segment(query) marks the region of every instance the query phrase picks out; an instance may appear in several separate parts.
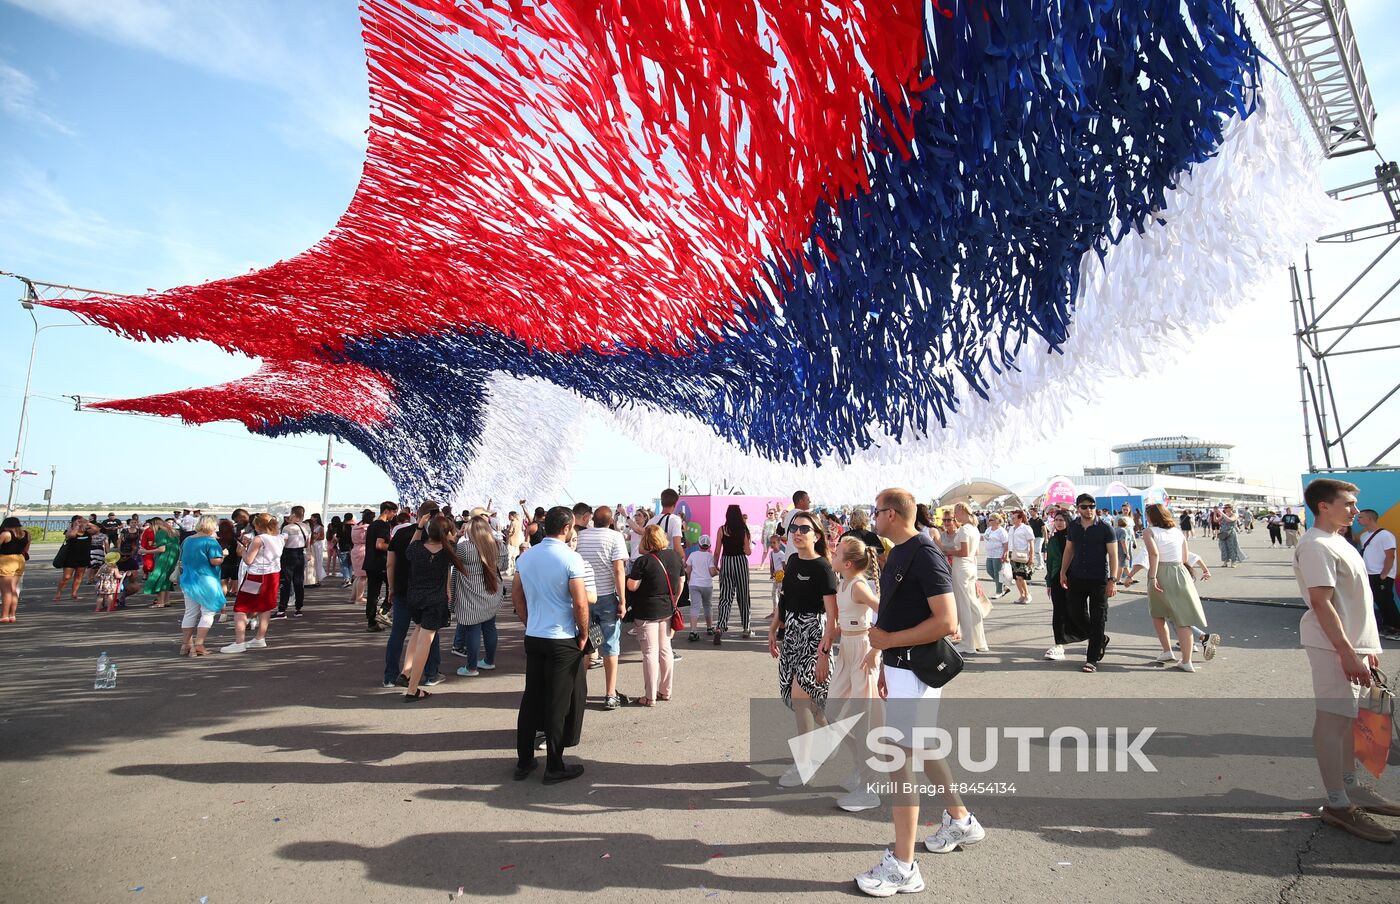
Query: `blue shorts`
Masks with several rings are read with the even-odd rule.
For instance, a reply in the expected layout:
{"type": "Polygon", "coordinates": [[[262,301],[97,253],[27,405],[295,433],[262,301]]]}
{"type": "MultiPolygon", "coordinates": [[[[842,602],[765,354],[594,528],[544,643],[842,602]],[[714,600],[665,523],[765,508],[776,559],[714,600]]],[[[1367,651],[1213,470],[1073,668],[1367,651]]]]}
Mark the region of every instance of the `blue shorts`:
{"type": "Polygon", "coordinates": [[[601,627],[603,643],[598,655],[606,657],[617,657],[620,653],[621,628],[617,613],[618,597],[615,593],[599,596],[598,601],[590,605],[590,619],[601,627]]]}

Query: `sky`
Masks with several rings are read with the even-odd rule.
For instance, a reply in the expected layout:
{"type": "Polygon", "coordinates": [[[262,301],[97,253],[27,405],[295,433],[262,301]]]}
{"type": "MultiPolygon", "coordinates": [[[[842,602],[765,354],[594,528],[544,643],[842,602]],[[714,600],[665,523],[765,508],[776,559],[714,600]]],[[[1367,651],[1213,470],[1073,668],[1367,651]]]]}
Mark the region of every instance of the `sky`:
{"type": "MultiPolygon", "coordinates": [[[[273,264],[316,243],[344,210],[360,175],[368,119],[363,50],[354,2],[243,0],[0,0],[0,268],[36,279],[126,294],[201,282],[273,264]]],[[[126,398],[221,382],[250,373],[257,364],[202,343],[136,343],[84,325],[62,312],[38,309],[39,333],[22,465],[40,474],[21,480],[16,501],[35,504],[53,477],[55,502],[257,502],[321,499],[326,436],[262,439],[232,421],[196,428],[165,419],[77,410],[72,399],[126,398]]],[[[1094,402],[1068,410],[1062,423],[1024,426],[1042,439],[1010,455],[990,447],[984,473],[1010,485],[1113,462],[1110,446],[1151,436],[1186,434],[1234,444],[1234,465],[1248,477],[1287,484],[1306,468],[1287,273],[1264,274],[1256,296],[1238,300],[1226,320],[1197,339],[1190,354],[1157,357],[1145,373],[1106,384],[1094,402]]],[[[651,500],[666,482],[680,480],[664,459],[599,424],[580,440],[567,498],[535,502],[651,500]]],[[[1348,4],[1376,107],[1380,153],[1400,154],[1400,60],[1384,42],[1400,32],[1400,2],[1353,0],[1348,4]]],[[[0,278],[0,458],[9,458],[17,432],[33,325],[18,303],[20,283],[0,278]]],[[[1350,423],[1394,384],[1395,356],[1337,358],[1333,371],[1343,420],[1350,423]]],[[[354,448],[336,442],[331,498],[338,503],[364,503],[396,496],[389,479],[354,448]]],[[[1324,303],[1341,292],[1385,240],[1349,246],[1313,246],[1315,290],[1324,303]]],[[[1348,438],[1368,461],[1394,438],[1400,395],[1348,438]]],[[[1356,317],[1400,272],[1394,260],[1381,265],[1336,310],[1340,323],[1356,317]]],[[[1323,184],[1337,186],[1370,178],[1378,157],[1368,153],[1323,163],[1323,184]]],[[[1388,218],[1373,198],[1348,205],[1337,228],[1366,225],[1388,218]]],[[[1400,333],[1379,328],[1356,347],[1394,343],[1400,333]]],[[[910,487],[923,499],[937,494],[943,485],[910,487]]],[[[747,489],[786,495],[789,487],[747,489]]],[[[950,472],[944,485],[971,475],[950,472]]]]}

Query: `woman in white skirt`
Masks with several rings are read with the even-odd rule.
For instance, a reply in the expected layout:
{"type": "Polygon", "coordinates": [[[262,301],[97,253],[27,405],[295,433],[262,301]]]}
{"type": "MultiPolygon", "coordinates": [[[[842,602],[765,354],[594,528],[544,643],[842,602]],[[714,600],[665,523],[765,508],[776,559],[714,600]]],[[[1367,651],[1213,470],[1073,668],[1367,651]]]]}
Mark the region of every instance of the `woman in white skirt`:
{"type": "MultiPolygon", "coordinates": [[[[833,635],[839,642],[838,654],[828,688],[829,718],[839,719],[859,713],[867,713],[878,699],[880,653],[870,646],[868,632],[879,604],[877,593],[879,574],[877,553],[861,537],[849,536],[838,543],[835,565],[838,573],[836,630],[833,635]]],[[[846,785],[849,793],[838,799],[837,805],[851,813],[879,807],[880,796],[870,790],[862,765],[864,761],[856,731],[846,735],[845,743],[854,760],[855,769],[846,785]]]]}
{"type": "Polygon", "coordinates": [[[1194,642],[1192,627],[1205,630],[1207,622],[1194,582],[1186,567],[1189,552],[1185,537],[1164,505],[1155,503],[1147,506],[1147,519],[1150,526],[1144,533],[1149,559],[1149,605],[1155,631],[1162,649],[1158,661],[1187,672],[1196,671],[1192,661],[1194,642]],[[1174,623],[1180,644],[1181,658],[1178,662],[1172,650],[1166,623],[1169,618],[1174,623]]]}
{"type": "Polygon", "coordinates": [[[325,564],[327,548],[325,529],[320,513],[313,513],[309,520],[310,535],[304,569],[304,586],[316,586],[326,578],[325,564]]]}
{"type": "Polygon", "coordinates": [[[989,652],[983,626],[983,610],[978,591],[978,554],[981,540],[974,515],[965,503],[957,503],[954,507],[954,517],[959,525],[954,535],[954,544],[949,554],[952,572],[959,630],[961,639],[956,646],[963,655],[979,652],[989,652]]]}

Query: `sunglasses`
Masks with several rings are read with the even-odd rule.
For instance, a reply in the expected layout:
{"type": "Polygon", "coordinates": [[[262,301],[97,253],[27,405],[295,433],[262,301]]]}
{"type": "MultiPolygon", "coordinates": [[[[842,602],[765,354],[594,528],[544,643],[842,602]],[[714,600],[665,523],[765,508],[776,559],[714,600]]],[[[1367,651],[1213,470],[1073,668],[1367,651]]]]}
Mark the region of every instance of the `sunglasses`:
{"type": "Polygon", "coordinates": [[[1078,509],[1083,510],[1094,510],[1096,505],[1090,504],[1082,504],[1077,506],[1078,509]]]}
{"type": "Polygon", "coordinates": [[[792,533],[805,535],[814,531],[814,528],[809,525],[794,525],[790,528],[792,533]]]}

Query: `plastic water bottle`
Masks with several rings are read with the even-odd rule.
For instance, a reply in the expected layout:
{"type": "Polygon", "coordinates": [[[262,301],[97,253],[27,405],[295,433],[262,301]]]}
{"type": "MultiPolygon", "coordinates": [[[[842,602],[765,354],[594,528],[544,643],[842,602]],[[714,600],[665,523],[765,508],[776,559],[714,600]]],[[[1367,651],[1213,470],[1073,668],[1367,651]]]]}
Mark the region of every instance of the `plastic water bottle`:
{"type": "Polygon", "coordinates": [[[100,655],[97,665],[94,689],[115,689],[117,680],[117,665],[105,651],[100,655]]]}

